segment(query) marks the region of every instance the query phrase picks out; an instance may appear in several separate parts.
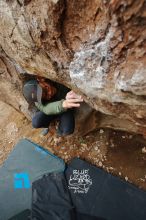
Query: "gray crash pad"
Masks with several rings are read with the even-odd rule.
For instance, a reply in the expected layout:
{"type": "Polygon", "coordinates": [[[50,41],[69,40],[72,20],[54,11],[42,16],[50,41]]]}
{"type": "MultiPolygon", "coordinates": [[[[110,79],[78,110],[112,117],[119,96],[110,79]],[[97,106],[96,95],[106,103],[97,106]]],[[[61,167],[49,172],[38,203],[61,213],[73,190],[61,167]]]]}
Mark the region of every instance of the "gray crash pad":
{"type": "Polygon", "coordinates": [[[11,153],[8,158],[0,169],[0,220],[6,220],[10,218],[18,213],[22,212],[23,210],[30,209],[31,207],[32,182],[40,178],[44,175],[53,172],[63,172],[65,168],[65,165],[62,159],[61,159],[34,143],[26,139],[21,139],[14,148],[14,149],[11,153]]]}

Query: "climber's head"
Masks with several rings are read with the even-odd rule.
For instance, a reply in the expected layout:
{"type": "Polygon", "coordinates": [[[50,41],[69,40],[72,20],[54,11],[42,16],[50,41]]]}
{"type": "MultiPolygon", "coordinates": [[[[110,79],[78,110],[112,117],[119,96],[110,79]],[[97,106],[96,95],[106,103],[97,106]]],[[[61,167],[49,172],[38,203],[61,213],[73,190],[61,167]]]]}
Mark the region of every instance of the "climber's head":
{"type": "Polygon", "coordinates": [[[23,87],[23,94],[28,103],[31,103],[29,104],[36,102],[37,102],[41,103],[42,95],[43,91],[42,93],[42,89],[37,80],[30,80],[26,82],[23,87]]]}
{"type": "Polygon", "coordinates": [[[35,102],[41,103],[52,99],[55,95],[57,91],[56,89],[51,82],[52,81],[47,81],[47,80],[41,77],[39,77],[36,79],[27,81],[24,85],[23,88],[23,94],[28,103],[31,104],[35,102]]]}

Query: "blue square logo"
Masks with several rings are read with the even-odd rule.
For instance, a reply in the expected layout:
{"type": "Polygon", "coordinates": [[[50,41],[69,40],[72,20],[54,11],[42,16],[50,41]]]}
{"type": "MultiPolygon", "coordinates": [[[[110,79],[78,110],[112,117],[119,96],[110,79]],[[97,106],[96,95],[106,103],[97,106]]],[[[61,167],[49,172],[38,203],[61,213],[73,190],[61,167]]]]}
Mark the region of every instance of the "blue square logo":
{"type": "Polygon", "coordinates": [[[23,188],[27,189],[31,187],[31,186],[28,174],[26,173],[15,173],[14,176],[14,188],[17,189],[23,189],[23,188]]]}

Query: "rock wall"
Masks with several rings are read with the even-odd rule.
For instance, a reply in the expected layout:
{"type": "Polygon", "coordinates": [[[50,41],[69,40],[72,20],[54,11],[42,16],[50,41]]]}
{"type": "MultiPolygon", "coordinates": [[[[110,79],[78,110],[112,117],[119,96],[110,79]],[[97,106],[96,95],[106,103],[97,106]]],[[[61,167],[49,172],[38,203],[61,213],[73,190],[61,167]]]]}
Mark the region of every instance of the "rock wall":
{"type": "MultiPolygon", "coordinates": [[[[97,111],[101,112],[96,119],[98,119],[95,127],[98,126],[100,120],[106,118],[110,118],[110,126],[116,128],[125,129],[139,133],[146,134],[146,50],[146,0],[81,0],[14,0],[0,0],[0,39],[2,60],[7,59],[17,70],[19,79],[21,74],[21,70],[30,74],[41,75],[64,84],[83,95],[86,102],[97,111]],[[98,118],[100,114],[102,117],[98,118]]],[[[6,84],[11,81],[7,78],[2,70],[1,77],[5,78],[6,84]]],[[[20,102],[21,109],[27,109],[25,103],[20,102]]],[[[11,79],[16,77],[12,70],[11,79]]],[[[15,82],[14,84],[21,87],[21,83],[15,82]]],[[[106,126],[105,122],[102,126],[106,126]]],[[[3,66],[3,61],[0,65],[3,66]]],[[[24,98],[20,95],[22,100],[24,98]]],[[[20,93],[21,89],[18,89],[20,93]]]]}

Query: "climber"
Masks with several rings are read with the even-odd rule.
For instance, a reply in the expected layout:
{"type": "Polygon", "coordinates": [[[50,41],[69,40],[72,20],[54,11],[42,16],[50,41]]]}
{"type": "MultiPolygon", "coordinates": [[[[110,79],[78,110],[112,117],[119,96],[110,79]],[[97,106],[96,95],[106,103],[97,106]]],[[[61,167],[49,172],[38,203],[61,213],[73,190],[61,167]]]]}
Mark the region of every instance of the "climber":
{"type": "Polygon", "coordinates": [[[73,91],[69,89],[63,85],[51,81],[47,79],[40,77],[35,78],[37,79],[30,80],[25,83],[23,87],[23,94],[30,106],[34,106],[38,109],[32,117],[32,126],[35,128],[45,128],[42,132],[43,136],[47,134],[49,130],[49,124],[56,119],[58,119],[59,123],[57,133],[60,136],[65,136],[73,133],[74,131],[75,125],[74,112],[74,108],[76,108],[80,107],[80,103],[84,101],[83,100],[82,97],[78,95],[73,91]]]}

